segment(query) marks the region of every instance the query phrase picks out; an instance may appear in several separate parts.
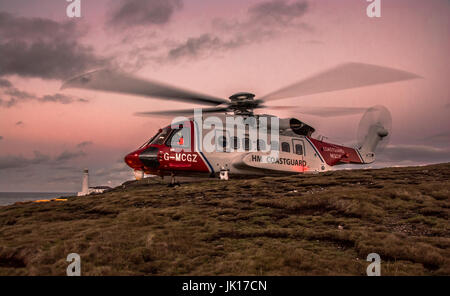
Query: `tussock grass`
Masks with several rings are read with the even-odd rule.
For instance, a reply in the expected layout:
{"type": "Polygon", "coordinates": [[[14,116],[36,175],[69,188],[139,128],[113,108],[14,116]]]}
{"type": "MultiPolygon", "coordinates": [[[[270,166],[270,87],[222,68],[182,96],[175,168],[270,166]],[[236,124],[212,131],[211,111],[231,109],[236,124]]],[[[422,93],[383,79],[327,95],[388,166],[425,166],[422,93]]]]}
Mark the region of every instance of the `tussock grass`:
{"type": "Polygon", "coordinates": [[[226,181],[210,180],[184,184],[178,188],[171,188],[156,179],[129,183],[108,193],[86,197],[71,197],[68,202],[56,202],[41,204],[28,203],[0,208],[0,275],[64,275],[67,267],[66,256],[74,252],[81,255],[83,275],[364,275],[368,263],[365,259],[369,253],[378,253],[382,258],[382,275],[450,275],[450,236],[449,219],[450,163],[425,167],[396,168],[376,170],[335,171],[313,176],[269,177],[226,181]]]}

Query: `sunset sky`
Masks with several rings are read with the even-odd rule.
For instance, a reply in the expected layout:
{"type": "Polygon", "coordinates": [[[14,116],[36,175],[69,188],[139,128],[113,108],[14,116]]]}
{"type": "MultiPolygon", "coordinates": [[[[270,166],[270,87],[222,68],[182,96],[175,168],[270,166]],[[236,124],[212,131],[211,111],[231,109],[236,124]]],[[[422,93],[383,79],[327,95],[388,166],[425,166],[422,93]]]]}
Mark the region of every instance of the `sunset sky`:
{"type": "MultiPolygon", "coordinates": [[[[359,62],[391,67],[418,74],[420,79],[276,101],[273,105],[369,107],[375,105],[384,105],[392,112],[393,126],[391,141],[372,167],[450,162],[450,43],[450,0],[382,0],[381,18],[368,18],[366,8],[370,3],[365,0],[126,0],[82,0],[82,18],[67,18],[65,0],[0,0],[0,191],[57,191],[74,192],[80,190],[82,168],[90,168],[91,184],[115,186],[134,177],[123,161],[124,154],[134,150],[154,134],[160,127],[170,124],[171,118],[146,118],[133,116],[135,112],[190,108],[194,105],[139,97],[73,89],[59,90],[66,79],[91,70],[106,67],[116,68],[142,77],[225,98],[237,92],[246,91],[261,96],[313,74],[346,62],[359,62]]],[[[319,134],[327,136],[329,141],[352,145],[361,115],[326,119],[270,109],[263,111],[283,117],[294,116],[314,126],[319,134]]]]}

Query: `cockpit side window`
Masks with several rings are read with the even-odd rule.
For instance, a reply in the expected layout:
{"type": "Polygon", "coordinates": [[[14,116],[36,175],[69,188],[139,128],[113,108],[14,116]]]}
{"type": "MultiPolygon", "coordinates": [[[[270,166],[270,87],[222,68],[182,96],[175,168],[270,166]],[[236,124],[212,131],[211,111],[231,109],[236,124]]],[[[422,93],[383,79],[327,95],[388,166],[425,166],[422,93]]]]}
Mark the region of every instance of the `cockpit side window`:
{"type": "Polygon", "coordinates": [[[166,145],[170,147],[177,148],[187,149],[191,147],[190,134],[190,129],[188,128],[180,128],[175,130],[174,130],[170,137],[169,138],[166,143],[166,145]]]}

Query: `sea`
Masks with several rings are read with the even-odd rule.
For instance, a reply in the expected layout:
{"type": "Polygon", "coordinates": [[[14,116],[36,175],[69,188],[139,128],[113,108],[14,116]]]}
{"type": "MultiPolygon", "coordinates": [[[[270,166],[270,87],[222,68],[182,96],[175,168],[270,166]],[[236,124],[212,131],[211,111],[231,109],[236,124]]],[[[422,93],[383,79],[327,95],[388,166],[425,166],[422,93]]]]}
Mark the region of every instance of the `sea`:
{"type": "Polygon", "coordinates": [[[77,195],[77,193],[71,192],[0,192],[0,206],[12,205],[17,202],[33,201],[35,200],[50,199],[62,197],[68,197],[72,196],[77,195]]]}

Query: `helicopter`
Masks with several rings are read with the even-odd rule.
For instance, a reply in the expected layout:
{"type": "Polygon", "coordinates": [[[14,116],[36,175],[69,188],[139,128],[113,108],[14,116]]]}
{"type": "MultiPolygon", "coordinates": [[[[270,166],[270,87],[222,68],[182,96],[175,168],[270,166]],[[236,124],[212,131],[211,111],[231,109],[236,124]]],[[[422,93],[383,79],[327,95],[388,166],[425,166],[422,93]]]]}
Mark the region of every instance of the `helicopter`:
{"type": "Polygon", "coordinates": [[[368,164],[375,161],[377,148],[386,146],[391,135],[392,119],[390,112],[386,107],[379,105],[371,107],[327,107],[293,106],[266,106],[266,102],[291,98],[302,98],[309,95],[421,78],[416,74],[388,67],[361,63],[344,63],[260,97],[248,92],[242,92],[231,95],[228,99],[207,95],[158,82],[140,78],[131,74],[109,69],[102,69],[80,75],[65,82],[61,89],[74,88],[125,94],[206,105],[206,107],[196,109],[141,112],[134,114],[140,116],[178,116],[170,125],[160,128],[158,132],[141,146],[124,157],[125,163],[134,171],[135,179],[140,180],[146,175],[171,176],[173,185],[176,176],[205,177],[219,177],[226,180],[232,176],[303,174],[326,172],[344,164],[368,164]],[[315,128],[298,118],[281,118],[268,114],[255,114],[256,109],[270,108],[276,110],[296,110],[300,114],[326,117],[341,116],[363,113],[357,132],[357,145],[353,147],[330,143],[314,136],[315,128]],[[235,123],[223,125],[223,122],[235,123]]]}

